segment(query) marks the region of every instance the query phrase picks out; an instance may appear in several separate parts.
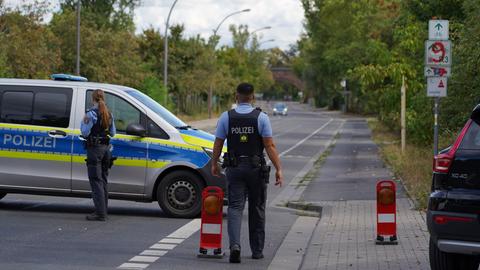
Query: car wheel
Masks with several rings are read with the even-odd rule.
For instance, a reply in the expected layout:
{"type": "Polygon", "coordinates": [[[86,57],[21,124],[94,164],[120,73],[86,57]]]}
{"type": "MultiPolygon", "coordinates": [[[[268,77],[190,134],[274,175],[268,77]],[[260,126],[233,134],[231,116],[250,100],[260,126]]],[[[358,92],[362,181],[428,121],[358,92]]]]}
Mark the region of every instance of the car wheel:
{"type": "Polygon", "coordinates": [[[8,194],[6,193],[1,193],[0,191],[0,200],[6,196],[8,194]]]}
{"type": "Polygon", "coordinates": [[[202,179],[193,173],[188,171],[176,171],[171,173],[170,173],[163,178],[157,188],[157,195],[158,203],[164,212],[169,216],[181,218],[192,218],[198,216],[201,210],[201,193],[204,187],[202,179]]]}
{"type": "Polygon", "coordinates": [[[460,254],[448,253],[440,251],[434,241],[430,237],[429,248],[429,254],[430,264],[431,270],[456,270],[460,269],[465,270],[478,270],[479,266],[479,258],[475,256],[460,254]]]}

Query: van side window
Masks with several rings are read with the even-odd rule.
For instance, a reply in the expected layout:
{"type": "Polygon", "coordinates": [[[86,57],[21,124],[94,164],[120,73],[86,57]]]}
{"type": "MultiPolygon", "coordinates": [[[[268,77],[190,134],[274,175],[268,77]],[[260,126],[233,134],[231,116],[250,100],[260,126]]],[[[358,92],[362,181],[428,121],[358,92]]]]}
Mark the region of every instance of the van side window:
{"type": "Polygon", "coordinates": [[[67,128],[69,124],[71,108],[71,101],[74,90],[67,88],[59,88],[35,86],[0,86],[0,121],[6,123],[24,124],[42,126],[67,128]]]}
{"type": "Polygon", "coordinates": [[[33,92],[19,92],[5,91],[2,96],[1,111],[0,117],[2,122],[6,123],[25,124],[31,124],[32,120],[32,111],[33,107],[32,105],[34,96],[33,92]]]}
{"type": "Polygon", "coordinates": [[[153,121],[150,119],[148,119],[147,122],[147,136],[150,137],[169,140],[168,139],[170,138],[168,134],[153,121]]]}
{"type": "MultiPolygon", "coordinates": [[[[112,114],[115,121],[116,131],[121,134],[126,134],[126,129],[128,125],[134,123],[141,124],[141,112],[127,101],[115,95],[105,92],[106,104],[112,114]]],[[[88,90],[86,97],[86,108],[90,108],[93,106],[92,101],[92,96],[93,90],[88,90]]]]}
{"type": "Polygon", "coordinates": [[[66,94],[60,93],[39,92],[35,94],[34,106],[33,115],[33,124],[43,126],[62,127],[66,128],[69,124],[70,110],[71,105],[66,94]]]}

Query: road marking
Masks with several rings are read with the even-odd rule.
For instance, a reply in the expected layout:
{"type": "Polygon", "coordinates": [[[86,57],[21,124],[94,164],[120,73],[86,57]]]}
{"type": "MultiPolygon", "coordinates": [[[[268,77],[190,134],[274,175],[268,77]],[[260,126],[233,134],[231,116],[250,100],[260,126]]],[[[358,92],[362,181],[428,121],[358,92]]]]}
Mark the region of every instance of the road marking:
{"type": "Polygon", "coordinates": [[[178,230],[167,236],[167,238],[182,238],[184,239],[189,238],[189,237],[200,229],[201,220],[199,219],[195,219],[193,220],[182,227],[178,229],[178,230]]]}
{"type": "Polygon", "coordinates": [[[148,256],[135,256],[128,261],[138,262],[147,263],[152,263],[158,260],[159,258],[160,257],[148,256]]]}
{"type": "Polygon", "coordinates": [[[141,252],[139,255],[135,256],[128,261],[133,262],[140,262],[149,263],[151,264],[131,263],[125,263],[116,268],[119,269],[145,269],[160,258],[168,253],[168,251],[173,249],[200,229],[201,221],[200,219],[193,219],[188,223],[183,226],[177,230],[153,245],[148,249],[141,252]]]}
{"type": "Polygon", "coordinates": [[[169,252],[165,250],[146,250],[139,254],[142,256],[163,256],[169,252]]]}
{"type": "Polygon", "coordinates": [[[118,267],[120,269],[144,269],[148,267],[150,265],[148,264],[131,263],[125,263],[118,267]]]}
{"type": "Polygon", "coordinates": [[[313,136],[317,133],[324,128],[333,121],[333,118],[330,118],[330,120],[319,128],[300,141],[296,143],[296,144],[279,154],[279,157],[285,156],[284,155],[297,147],[302,144],[307,140],[313,136]]]}
{"type": "Polygon", "coordinates": [[[150,249],[155,249],[170,250],[174,249],[177,245],[173,244],[155,244],[151,246],[150,249]]]}
{"type": "Polygon", "coordinates": [[[185,239],[177,239],[169,238],[165,238],[163,239],[158,243],[174,244],[178,244],[182,243],[185,239]]]}

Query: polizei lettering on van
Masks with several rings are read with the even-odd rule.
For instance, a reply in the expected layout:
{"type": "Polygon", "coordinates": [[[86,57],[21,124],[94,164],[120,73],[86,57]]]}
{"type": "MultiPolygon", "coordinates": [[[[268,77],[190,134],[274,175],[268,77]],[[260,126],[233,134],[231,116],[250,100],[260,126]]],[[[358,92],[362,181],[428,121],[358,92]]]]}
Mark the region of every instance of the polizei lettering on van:
{"type": "Polygon", "coordinates": [[[3,135],[3,139],[2,141],[4,146],[12,145],[15,146],[35,147],[46,148],[55,148],[56,146],[56,138],[55,138],[40,136],[15,135],[9,134],[5,134],[3,135]]]}
{"type": "Polygon", "coordinates": [[[254,127],[232,127],[231,129],[231,133],[234,134],[253,134],[254,132],[254,127]]]}

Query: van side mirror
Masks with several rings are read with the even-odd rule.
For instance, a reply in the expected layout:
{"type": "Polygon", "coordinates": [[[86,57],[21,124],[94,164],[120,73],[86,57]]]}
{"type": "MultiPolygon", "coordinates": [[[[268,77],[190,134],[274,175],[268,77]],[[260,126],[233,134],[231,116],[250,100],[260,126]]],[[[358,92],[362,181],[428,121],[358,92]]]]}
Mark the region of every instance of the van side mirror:
{"type": "Polygon", "coordinates": [[[133,123],[128,125],[126,131],[127,135],[131,135],[135,136],[144,137],[146,136],[146,130],[142,125],[135,123],[133,123]]]}

